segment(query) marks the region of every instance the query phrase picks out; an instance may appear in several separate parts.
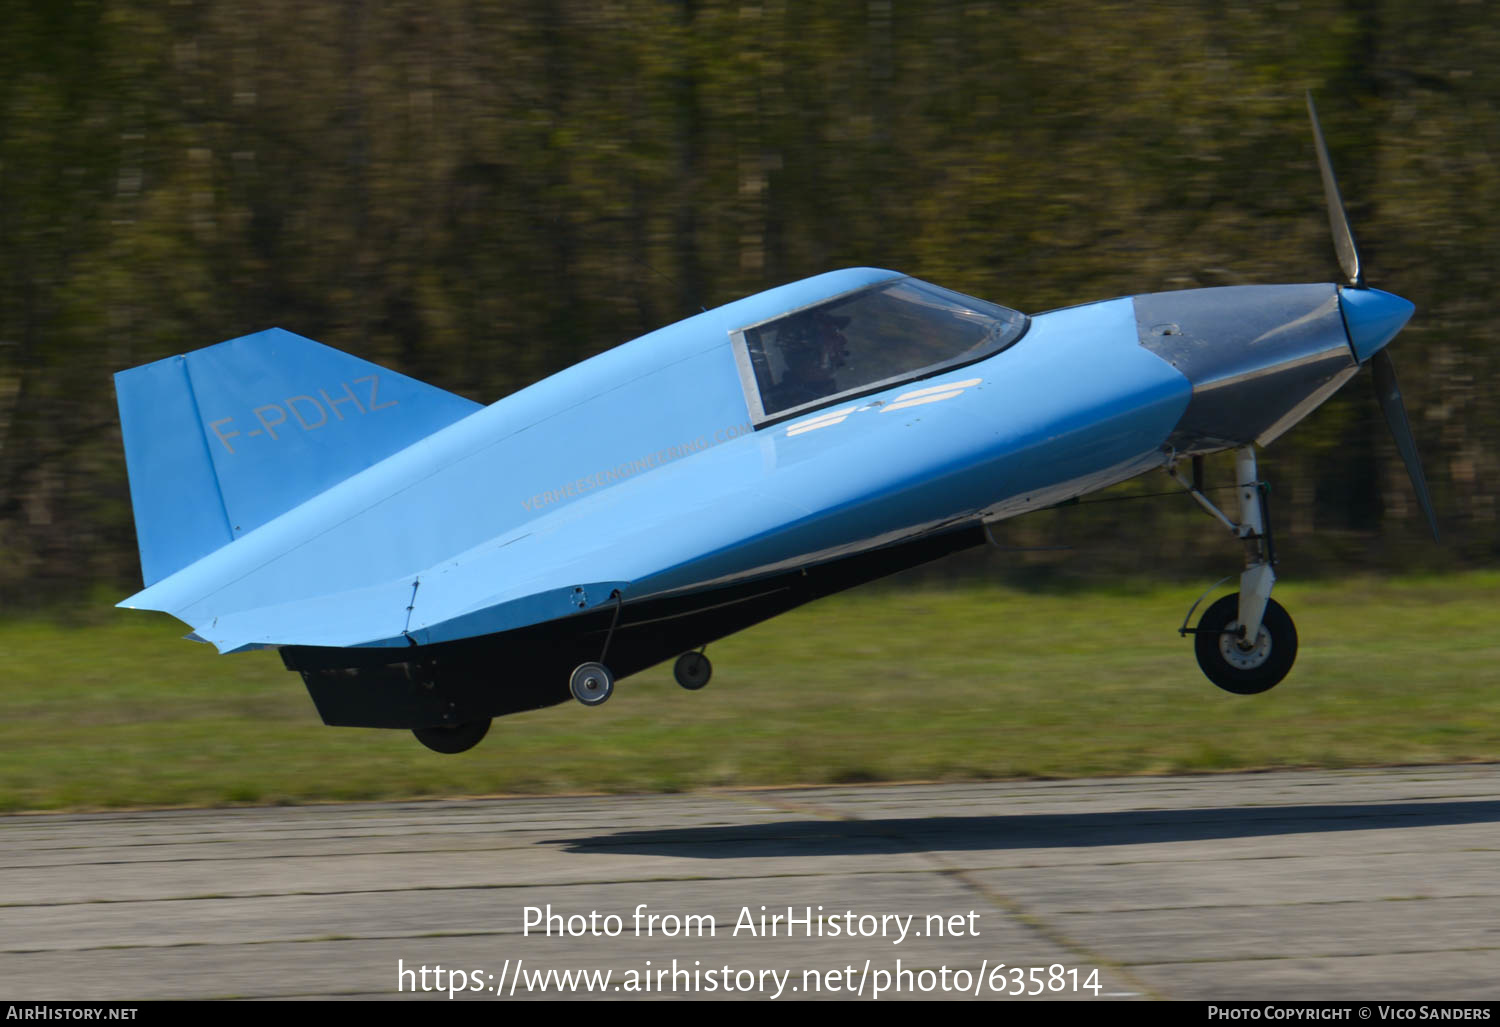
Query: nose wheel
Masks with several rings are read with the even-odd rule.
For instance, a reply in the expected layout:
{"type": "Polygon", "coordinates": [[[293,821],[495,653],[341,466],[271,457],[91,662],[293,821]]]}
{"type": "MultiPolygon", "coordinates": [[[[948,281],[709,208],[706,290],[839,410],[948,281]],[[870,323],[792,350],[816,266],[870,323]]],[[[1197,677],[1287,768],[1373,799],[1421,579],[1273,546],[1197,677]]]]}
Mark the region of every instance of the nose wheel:
{"type": "Polygon", "coordinates": [[[1278,684],[1292,668],[1299,642],[1293,621],[1280,604],[1268,598],[1255,640],[1244,639],[1239,620],[1240,596],[1233,594],[1219,599],[1206,610],[1199,622],[1195,634],[1195,655],[1204,674],[1218,687],[1235,694],[1245,695],[1263,693],[1278,684]]]}
{"type": "Polygon", "coordinates": [[[1292,620],[1281,605],[1269,597],[1275,582],[1275,548],[1270,526],[1266,484],[1259,479],[1253,445],[1235,451],[1239,518],[1236,522],[1215,506],[1202,491],[1202,457],[1194,457],[1192,482],[1170,471],[1200,505],[1230,530],[1246,547],[1246,566],[1240,577],[1240,591],[1210,605],[1194,629],[1186,624],[1207,592],[1193,606],[1178,633],[1194,636],[1196,658],[1205,675],[1217,686],[1235,694],[1257,694],[1273,687],[1287,675],[1296,657],[1298,638],[1292,620]]]}

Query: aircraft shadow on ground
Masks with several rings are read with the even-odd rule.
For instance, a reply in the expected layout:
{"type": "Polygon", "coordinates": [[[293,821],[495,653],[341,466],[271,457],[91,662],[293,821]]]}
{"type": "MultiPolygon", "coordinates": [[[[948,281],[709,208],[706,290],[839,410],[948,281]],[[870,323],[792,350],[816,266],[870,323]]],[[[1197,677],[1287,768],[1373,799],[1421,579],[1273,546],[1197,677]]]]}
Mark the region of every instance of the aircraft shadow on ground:
{"type": "Polygon", "coordinates": [[[617,852],[707,859],[1088,847],[1247,838],[1343,831],[1423,828],[1500,822],[1500,800],[1129,811],[1070,814],[1034,814],[858,820],[795,820],[766,823],[616,832],[578,838],[551,840],[571,852],[617,852]]]}

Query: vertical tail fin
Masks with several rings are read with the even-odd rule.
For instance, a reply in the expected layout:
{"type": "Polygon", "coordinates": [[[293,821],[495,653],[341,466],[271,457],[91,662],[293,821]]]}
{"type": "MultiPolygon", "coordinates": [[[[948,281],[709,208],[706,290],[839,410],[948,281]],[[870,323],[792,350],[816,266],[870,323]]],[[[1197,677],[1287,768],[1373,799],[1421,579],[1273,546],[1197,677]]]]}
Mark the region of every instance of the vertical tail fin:
{"type": "Polygon", "coordinates": [[[280,329],[271,329],[118,373],[115,378],[144,582],[151,585],[354,474],[479,409],[479,404],[280,329]]]}

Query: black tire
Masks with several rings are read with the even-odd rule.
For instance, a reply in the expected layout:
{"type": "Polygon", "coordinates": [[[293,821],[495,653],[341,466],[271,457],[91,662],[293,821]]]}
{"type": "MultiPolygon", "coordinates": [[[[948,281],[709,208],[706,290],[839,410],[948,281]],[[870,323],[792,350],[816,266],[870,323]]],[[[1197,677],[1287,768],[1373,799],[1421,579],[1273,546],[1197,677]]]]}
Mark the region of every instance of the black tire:
{"type": "Polygon", "coordinates": [[[613,675],[606,666],[597,662],[587,662],[577,667],[570,677],[570,690],[575,699],[587,706],[597,706],[607,701],[612,694],[614,685],[613,675]]]}
{"type": "Polygon", "coordinates": [[[445,754],[456,754],[469,750],[479,743],[486,735],[491,726],[492,718],[478,720],[452,726],[441,726],[417,728],[412,729],[417,740],[433,751],[445,754]]]}
{"type": "Polygon", "coordinates": [[[1220,598],[1206,610],[1199,622],[1195,639],[1195,653],[1201,669],[1213,684],[1229,692],[1242,695],[1257,694],[1268,690],[1283,680],[1295,661],[1298,639],[1293,621],[1281,605],[1273,599],[1268,599],[1256,645],[1250,650],[1228,648],[1238,646],[1238,593],[1220,598]]]}
{"type": "Polygon", "coordinates": [[[683,688],[689,690],[698,690],[706,686],[712,675],[712,664],[705,654],[694,651],[680,655],[675,662],[673,671],[676,682],[683,688]]]}

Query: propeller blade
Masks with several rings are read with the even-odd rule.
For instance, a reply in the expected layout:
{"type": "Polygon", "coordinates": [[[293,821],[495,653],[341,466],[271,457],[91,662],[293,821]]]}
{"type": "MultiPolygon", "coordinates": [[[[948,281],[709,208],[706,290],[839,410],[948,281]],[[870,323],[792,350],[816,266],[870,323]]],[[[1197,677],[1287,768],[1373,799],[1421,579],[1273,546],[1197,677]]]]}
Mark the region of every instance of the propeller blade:
{"type": "Polygon", "coordinates": [[[1410,478],[1419,504],[1429,524],[1435,541],[1439,541],[1439,533],[1422,466],[1397,382],[1392,360],[1384,348],[1372,355],[1370,362],[1376,395],[1410,478]]]}
{"type": "Polygon", "coordinates": [[[1363,281],[1359,258],[1352,232],[1333,171],[1325,139],[1321,130],[1311,93],[1309,90],[1306,96],[1324,189],[1330,227],[1339,262],[1351,285],[1355,287],[1363,287],[1363,281]]]}

